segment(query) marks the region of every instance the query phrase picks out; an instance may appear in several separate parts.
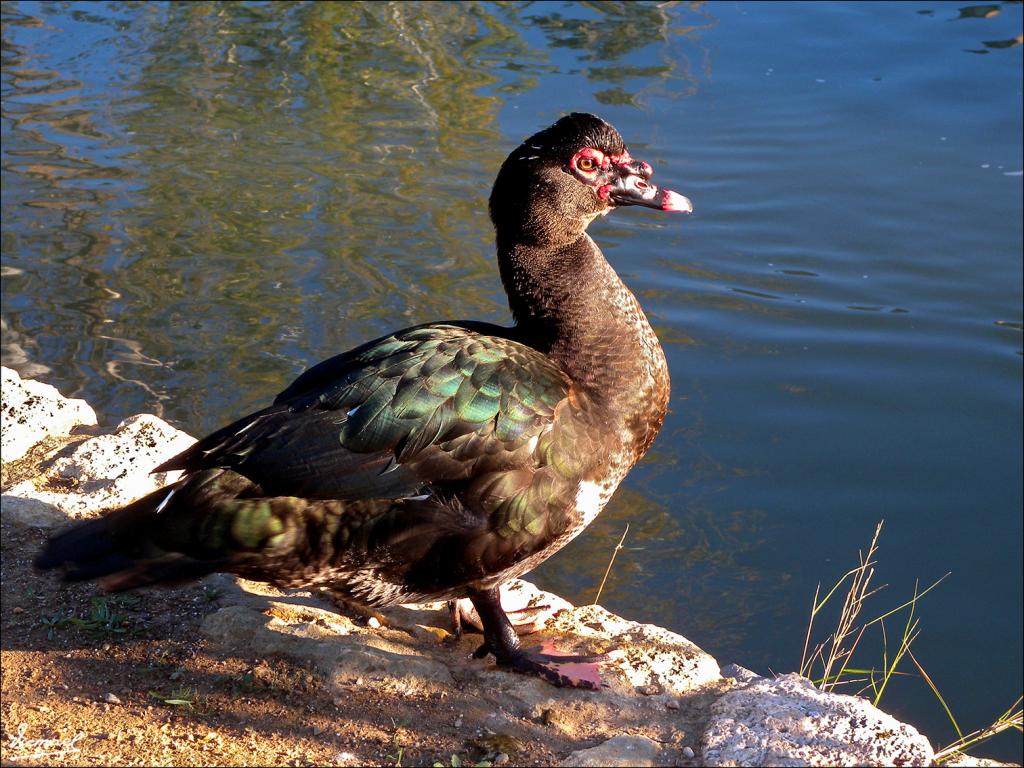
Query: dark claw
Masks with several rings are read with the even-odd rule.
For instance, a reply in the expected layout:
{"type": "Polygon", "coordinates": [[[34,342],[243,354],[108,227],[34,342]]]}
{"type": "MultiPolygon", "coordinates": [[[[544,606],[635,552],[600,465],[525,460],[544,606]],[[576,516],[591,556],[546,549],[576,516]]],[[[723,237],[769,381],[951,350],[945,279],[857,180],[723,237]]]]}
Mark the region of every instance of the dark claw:
{"type": "Polygon", "coordinates": [[[570,655],[543,653],[536,653],[524,652],[526,656],[546,662],[566,664],[597,664],[606,662],[610,660],[610,654],[606,653],[596,654],[570,655]]]}
{"type": "Polygon", "coordinates": [[[517,672],[536,675],[558,687],[571,687],[597,691],[602,685],[597,664],[608,659],[607,654],[565,656],[542,653],[523,652],[509,660],[498,663],[517,672]]]}

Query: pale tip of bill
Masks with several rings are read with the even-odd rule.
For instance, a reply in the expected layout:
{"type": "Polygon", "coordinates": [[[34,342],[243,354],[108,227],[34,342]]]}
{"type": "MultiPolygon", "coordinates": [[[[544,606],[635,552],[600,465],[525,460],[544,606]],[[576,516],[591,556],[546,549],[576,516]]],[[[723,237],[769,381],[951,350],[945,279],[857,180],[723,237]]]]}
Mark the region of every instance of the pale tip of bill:
{"type": "Polygon", "coordinates": [[[692,202],[687,197],[667,189],[662,189],[662,200],[661,209],[665,211],[692,213],[693,209],[692,202]]]}

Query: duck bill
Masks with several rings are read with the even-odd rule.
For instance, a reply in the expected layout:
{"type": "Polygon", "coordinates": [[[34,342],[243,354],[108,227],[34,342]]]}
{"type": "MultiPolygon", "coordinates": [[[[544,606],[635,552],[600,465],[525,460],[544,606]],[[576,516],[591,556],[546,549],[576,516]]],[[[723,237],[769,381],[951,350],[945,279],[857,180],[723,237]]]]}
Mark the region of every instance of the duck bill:
{"type": "Polygon", "coordinates": [[[608,199],[616,206],[636,205],[671,212],[693,213],[692,203],[687,197],[667,189],[660,189],[647,181],[640,175],[631,173],[620,176],[610,187],[608,191],[608,199]]]}

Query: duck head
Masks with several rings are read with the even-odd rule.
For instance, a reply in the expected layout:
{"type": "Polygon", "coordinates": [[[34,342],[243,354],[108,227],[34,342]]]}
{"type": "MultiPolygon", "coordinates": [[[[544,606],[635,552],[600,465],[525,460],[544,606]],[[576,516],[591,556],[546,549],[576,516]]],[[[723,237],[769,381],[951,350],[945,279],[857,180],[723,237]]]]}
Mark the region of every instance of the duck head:
{"type": "Polygon", "coordinates": [[[509,155],[501,167],[490,198],[490,213],[500,241],[551,245],[576,239],[597,216],[604,215],[619,207],[635,205],[671,212],[692,213],[692,204],[687,197],[649,183],[654,169],[648,164],[631,156],[618,132],[607,122],[591,114],[573,113],[527,139],[509,155]]]}

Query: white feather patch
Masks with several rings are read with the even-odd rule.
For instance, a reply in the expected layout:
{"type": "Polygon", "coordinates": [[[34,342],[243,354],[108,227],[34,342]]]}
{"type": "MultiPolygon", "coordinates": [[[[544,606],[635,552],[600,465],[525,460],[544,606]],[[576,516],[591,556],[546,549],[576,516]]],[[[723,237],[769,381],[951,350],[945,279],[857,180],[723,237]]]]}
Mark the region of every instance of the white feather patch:
{"type": "Polygon", "coordinates": [[[607,487],[591,481],[584,481],[579,484],[575,500],[576,510],[581,518],[580,528],[588,526],[602,509],[608,498],[607,487]]]}

